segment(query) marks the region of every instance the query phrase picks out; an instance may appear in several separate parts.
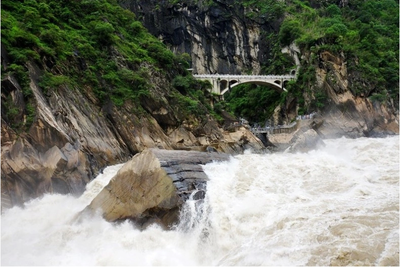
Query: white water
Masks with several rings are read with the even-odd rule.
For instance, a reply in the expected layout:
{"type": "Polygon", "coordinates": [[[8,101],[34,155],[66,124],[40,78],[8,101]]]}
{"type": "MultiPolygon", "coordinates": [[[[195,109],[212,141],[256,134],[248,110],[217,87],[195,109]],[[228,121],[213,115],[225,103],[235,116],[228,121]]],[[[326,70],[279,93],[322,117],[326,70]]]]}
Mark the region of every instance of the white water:
{"type": "Polygon", "coordinates": [[[204,265],[399,265],[399,136],[386,138],[374,139],[361,138],[354,140],[348,139],[326,140],[327,147],[304,154],[273,154],[259,155],[247,153],[233,158],[230,162],[207,164],[204,169],[210,178],[204,208],[204,216],[191,217],[190,213],[185,216],[197,224],[192,228],[187,228],[188,223],[183,224],[173,231],[165,231],[158,227],[151,227],[144,231],[137,230],[128,222],[117,225],[106,222],[100,217],[87,218],[80,222],[72,222],[75,215],[85,207],[119,167],[115,166],[109,168],[91,183],[83,196],[78,199],[61,195],[49,195],[28,203],[24,209],[14,207],[1,215],[1,265],[204,265]]]}

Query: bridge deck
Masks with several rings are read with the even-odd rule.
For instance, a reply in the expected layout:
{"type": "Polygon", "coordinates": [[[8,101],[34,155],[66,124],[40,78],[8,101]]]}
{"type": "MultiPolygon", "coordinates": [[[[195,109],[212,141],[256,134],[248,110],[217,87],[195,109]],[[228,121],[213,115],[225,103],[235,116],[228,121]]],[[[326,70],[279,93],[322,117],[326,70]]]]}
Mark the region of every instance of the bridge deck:
{"type": "Polygon", "coordinates": [[[257,79],[264,80],[285,79],[294,79],[297,77],[294,75],[240,75],[222,74],[196,74],[192,77],[199,78],[209,78],[216,79],[214,78],[229,79],[249,79],[253,80],[257,79]]]}

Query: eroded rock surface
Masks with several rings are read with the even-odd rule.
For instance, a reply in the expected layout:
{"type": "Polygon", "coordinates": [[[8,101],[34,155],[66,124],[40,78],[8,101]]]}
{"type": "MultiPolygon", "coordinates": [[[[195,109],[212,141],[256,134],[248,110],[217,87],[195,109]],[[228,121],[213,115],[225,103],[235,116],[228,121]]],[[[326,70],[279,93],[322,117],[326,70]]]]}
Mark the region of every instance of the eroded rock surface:
{"type": "Polygon", "coordinates": [[[1,129],[2,160],[1,174],[2,209],[20,205],[33,198],[39,197],[46,193],[80,194],[85,189],[85,185],[91,180],[106,166],[127,161],[130,157],[148,148],[177,149],[204,151],[210,146],[221,152],[240,153],[249,147],[260,150],[264,147],[247,129],[242,129],[237,133],[225,132],[210,115],[202,120],[193,117],[191,123],[182,119],[180,112],[167,100],[171,89],[168,85],[170,81],[156,70],[152,70],[150,94],[143,100],[143,105],[147,112],[141,115],[133,114],[134,106],[128,103],[119,108],[109,102],[101,105],[90,88],[81,88],[62,85],[55,89],[44,92],[38,84],[42,71],[36,63],[29,62],[27,66],[29,71],[29,86],[32,93],[31,102],[33,109],[31,125],[20,134],[14,130],[16,124],[27,119],[23,112],[26,107],[22,97],[23,93],[18,81],[11,75],[4,76],[2,86],[2,103],[6,102],[15,107],[15,118],[2,118],[1,129]]]}
{"type": "Polygon", "coordinates": [[[93,200],[85,210],[84,213],[100,210],[104,218],[110,221],[115,221],[125,219],[131,219],[142,227],[151,222],[156,222],[167,228],[170,227],[179,220],[179,209],[184,202],[193,193],[195,199],[203,199],[205,195],[206,183],[208,179],[202,169],[201,165],[214,161],[221,161],[229,159],[229,155],[223,153],[151,149],[147,149],[141,153],[136,155],[122,167],[109,183],[93,200]]]}
{"type": "Polygon", "coordinates": [[[264,135],[265,140],[264,141],[265,144],[271,146],[270,150],[275,151],[300,152],[307,152],[311,150],[317,149],[324,146],[323,138],[319,132],[319,130],[322,126],[324,124],[324,120],[319,115],[315,115],[312,119],[302,120],[297,121],[295,126],[286,133],[272,134],[264,135]]]}
{"type": "MultiPolygon", "coordinates": [[[[356,71],[351,71],[349,65],[354,65],[356,63],[346,59],[343,54],[334,55],[326,51],[319,54],[319,65],[316,69],[316,81],[315,88],[323,88],[327,95],[327,105],[321,114],[324,119],[324,124],[319,128],[319,133],[326,138],[335,138],[343,136],[354,138],[365,136],[390,135],[399,134],[399,119],[398,108],[391,98],[383,102],[370,99],[375,86],[371,84],[356,71]],[[361,88],[368,89],[371,91],[361,94],[356,92],[356,88],[361,88]]],[[[308,101],[316,101],[312,99],[308,101]]]]}
{"type": "Polygon", "coordinates": [[[314,129],[310,129],[306,131],[301,133],[294,138],[290,147],[289,146],[289,151],[292,152],[307,152],[311,150],[320,148],[326,145],[318,134],[314,129]]]}
{"type": "Polygon", "coordinates": [[[211,5],[204,1],[194,1],[190,3],[178,3],[143,0],[120,0],[119,3],[124,7],[133,11],[151,33],[170,46],[174,52],[191,54],[193,73],[242,73],[249,70],[256,74],[260,73],[261,63],[269,56],[274,44],[263,35],[262,31],[272,31],[277,30],[278,23],[266,23],[267,18],[251,19],[245,15],[245,10],[231,1],[218,1],[211,5]]]}

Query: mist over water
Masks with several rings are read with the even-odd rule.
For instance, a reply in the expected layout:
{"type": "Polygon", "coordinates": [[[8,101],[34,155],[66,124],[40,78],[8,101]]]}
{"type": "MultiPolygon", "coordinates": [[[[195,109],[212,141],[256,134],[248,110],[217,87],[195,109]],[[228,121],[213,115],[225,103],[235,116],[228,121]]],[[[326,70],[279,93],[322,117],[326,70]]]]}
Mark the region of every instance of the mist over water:
{"type": "Polygon", "coordinates": [[[61,195],[47,195],[26,204],[25,208],[15,207],[3,213],[1,219],[2,234],[1,249],[1,265],[211,265],[399,265],[399,136],[385,138],[370,138],[325,140],[327,146],[323,149],[297,154],[279,153],[260,155],[248,153],[234,157],[228,162],[213,163],[203,166],[209,178],[206,198],[201,205],[189,200],[182,214],[182,223],[171,231],[165,231],[155,225],[141,232],[128,222],[118,224],[108,223],[99,216],[90,217],[76,223],[73,218],[86,206],[122,165],[109,167],[98,177],[88,185],[85,193],[79,198],[61,195]]]}

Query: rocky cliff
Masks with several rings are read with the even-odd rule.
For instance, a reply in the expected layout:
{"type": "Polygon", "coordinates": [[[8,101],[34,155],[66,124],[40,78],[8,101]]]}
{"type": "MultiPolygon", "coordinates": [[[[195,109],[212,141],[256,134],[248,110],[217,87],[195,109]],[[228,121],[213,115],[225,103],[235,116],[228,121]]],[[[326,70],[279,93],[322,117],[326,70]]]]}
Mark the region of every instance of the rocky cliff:
{"type": "Polygon", "coordinates": [[[120,0],[120,4],[134,12],[150,32],[165,43],[176,53],[188,53],[191,57],[191,65],[194,73],[202,74],[206,73],[239,74],[249,73],[258,74],[263,64],[271,59],[274,45],[271,40],[266,37],[266,33],[277,32],[280,20],[276,18],[268,18],[267,14],[252,20],[248,15],[252,12],[259,12],[259,10],[247,9],[233,0],[223,1],[174,1],[120,0]]]}
{"type": "Polygon", "coordinates": [[[170,228],[179,221],[179,213],[184,202],[190,197],[197,202],[204,200],[208,178],[203,171],[201,165],[211,162],[229,160],[229,155],[225,153],[172,150],[148,149],[134,156],[131,160],[124,164],[118,172],[113,178],[82,212],[79,216],[84,216],[89,213],[100,212],[104,218],[110,221],[114,221],[128,219],[137,223],[139,227],[144,227],[150,223],[157,223],[166,228],[170,228]]]}
{"type": "MultiPolygon", "coordinates": [[[[133,155],[147,148],[178,149],[205,151],[209,145],[217,150],[232,153],[239,153],[248,148],[258,150],[263,148],[263,144],[244,127],[233,132],[224,131],[211,117],[205,120],[179,121],[179,110],[173,110],[173,104],[166,100],[169,92],[167,86],[170,82],[161,74],[154,71],[151,81],[153,86],[151,95],[145,99],[143,105],[148,112],[141,114],[131,114],[132,107],[128,103],[121,109],[111,103],[102,107],[98,105],[95,98],[88,90],[82,93],[80,88],[70,88],[63,85],[45,96],[37,82],[40,69],[35,63],[29,63],[30,86],[32,90],[35,109],[35,118],[28,131],[19,133],[12,129],[7,121],[2,118],[2,166],[2,206],[6,207],[19,204],[48,192],[80,194],[84,190],[86,183],[95,177],[104,166],[126,161],[133,155]]],[[[22,93],[19,84],[11,74],[2,79],[2,93],[4,97],[11,97],[17,107],[23,110],[24,106],[17,102],[22,93]]]]}
{"type": "MultiPolygon", "coordinates": [[[[398,104],[393,98],[383,102],[369,98],[364,94],[354,94],[351,89],[357,86],[357,83],[364,83],[364,87],[370,88],[374,88],[374,86],[361,79],[356,71],[349,71],[347,66],[354,63],[350,62],[342,55],[335,55],[326,51],[319,54],[319,65],[316,69],[316,84],[312,87],[314,91],[323,90],[326,95],[327,101],[326,106],[321,112],[324,118],[324,122],[318,133],[327,138],[331,138],[343,136],[353,137],[370,136],[380,136],[388,134],[399,134],[399,119],[398,104]]],[[[308,96],[311,102],[313,97],[308,96]]]]}
{"type": "MultiPolygon", "coordinates": [[[[3,7],[2,30],[7,36],[2,41],[2,92],[1,141],[2,151],[1,178],[2,208],[21,205],[26,201],[50,192],[68,194],[81,194],[87,183],[106,166],[127,161],[133,156],[147,148],[178,149],[204,151],[208,148],[230,153],[240,153],[245,149],[263,149],[263,144],[244,127],[232,132],[226,131],[205,106],[206,100],[202,102],[189,96],[187,92],[179,92],[173,85],[173,79],[178,75],[185,75],[185,71],[178,63],[171,53],[141,27],[140,23],[136,25],[132,13],[124,13],[122,8],[104,1],[79,3],[69,2],[62,11],[52,2],[39,4],[29,3],[32,12],[47,7],[47,12],[38,12],[33,16],[24,16],[28,4],[5,1],[3,7]],[[47,38],[43,32],[30,26],[36,23],[44,23],[41,27],[58,29],[58,31],[45,30],[54,38],[47,38]],[[80,44],[70,44],[76,39],[57,36],[62,28],[64,35],[75,35],[80,30],[80,44]],[[141,35],[141,44],[135,35],[122,37],[127,27],[141,35]],[[14,17],[22,16],[26,22],[21,24],[14,17]],[[75,46],[73,51],[59,50],[54,54],[51,49],[70,49],[75,46]],[[20,30],[16,36],[12,29],[20,30]],[[76,15],[67,11],[81,12],[76,15]],[[128,50],[140,45],[135,51],[128,50]],[[92,29],[87,32],[85,27],[92,29]]],[[[197,90],[195,94],[203,96],[202,90],[197,90]]]]}
{"type": "MultiPolygon", "coordinates": [[[[294,38],[288,38],[288,43],[279,43],[277,36],[282,33],[281,26],[285,14],[280,1],[265,1],[239,4],[235,0],[217,1],[159,1],[121,0],[120,4],[134,12],[136,17],[111,1],[69,1],[61,8],[52,1],[23,3],[10,1],[2,2],[2,95],[1,138],[2,154],[1,179],[2,207],[9,207],[50,192],[80,194],[87,183],[105,166],[125,161],[147,148],[175,149],[204,151],[207,147],[229,153],[239,153],[248,148],[259,150],[263,149],[263,143],[242,126],[233,131],[225,131],[207,106],[204,89],[190,91],[180,90],[173,84],[176,76],[189,77],[185,67],[192,67],[194,73],[285,74],[299,62],[300,70],[298,78],[282,102],[277,105],[273,118],[276,124],[289,123],[301,112],[305,113],[315,111],[322,115],[322,123],[317,131],[320,136],[329,137],[347,136],[354,137],[399,133],[398,100],[387,94],[383,100],[370,98],[374,92],[383,92],[369,78],[360,74],[357,57],[350,57],[336,49],[335,53],[325,48],[327,40],[322,37],[313,43],[313,47],[304,45],[292,50],[292,59],[282,53],[282,47],[291,44],[294,38]],[[147,32],[136,19],[140,20],[150,32],[183,58],[184,53],[189,54],[190,66],[175,57],[147,32]],[[355,88],[363,87],[360,94],[355,88]]],[[[295,23],[290,27],[284,27],[289,33],[298,37],[301,29],[295,23]]],[[[296,1],[289,1],[291,9],[300,14],[303,7],[296,1]]],[[[350,5],[345,1],[340,1],[342,6],[350,5]]],[[[286,35],[280,38],[285,41],[286,35]]]]}
{"type": "MultiPolygon", "coordinates": [[[[285,30],[280,29],[285,14],[279,10],[279,6],[273,6],[274,1],[261,1],[257,3],[246,1],[239,3],[230,0],[220,1],[163,1],[119,0],[122,6],[133,11],[149,31],[169,46],[174,52],[191,54],[193,73],[248,74],[273,74],[288,73],[296,65],[301,68],[300,79],[286,97],[284,103],[277,106],[271,120],[275,124],[289,124],[298,114],[300,110],[306,114],[317,111],[323,116],[324,122],[319,133],[326,138],[345,136],[351,137],[370,136],[399,133],[398,93],[398,83],[396,92],[396,82],[385,89],[395,91],[393,99],[387,92],[382,93],[387,100],[381,101],[370,97],[379,91],[376,80],[363,74],[360,66],[359,57],[338,51],[331,52],[328,44],[332,41],[337,48],[339,42],[334,39],[322,38],[310,41],[312,45],[297,47],[293,42],[290,48],[279,43],[277,38],[273,39],[279,31],[282,40],[285,36],[285,30]],[[286,57],[291,56],[291,60],[282,61],[283,52],[287,53],[286,57]],[[265,73],[265,70],[272,70],[277,73],[265,73]],[[267,6],[269,11],[262,10],[262,6],[267,6]],[[284,65],[278,68],[279,63],[284,65]]],[[[321,13],[328,12],[321,8],[327,6],[340,14],[341,10],[354,9],[353,5],[347,1],[320,3],[310,0],[310,5],[321,13]]],[[[293,6],[294,13],[316,18],[309,6],[305,7],[294,1],[286,1],[289,10],[293,6]]],[[[305,38],[300,34],[305,30],[298,27],[298,21],[288,28],[288,38],[305,38]]],[[[293,15],[290,10],[287,14],[289,22],[293,15]]],[[[318,21],[310,26],[318,28],[318,21]]]]}

